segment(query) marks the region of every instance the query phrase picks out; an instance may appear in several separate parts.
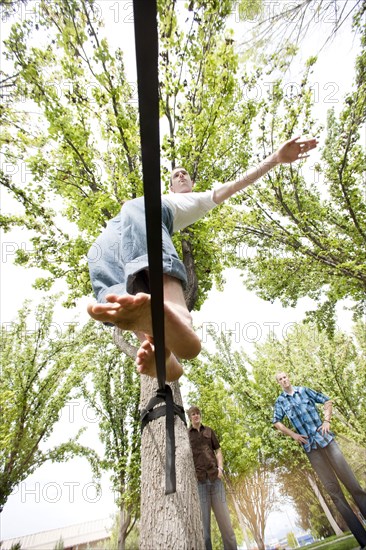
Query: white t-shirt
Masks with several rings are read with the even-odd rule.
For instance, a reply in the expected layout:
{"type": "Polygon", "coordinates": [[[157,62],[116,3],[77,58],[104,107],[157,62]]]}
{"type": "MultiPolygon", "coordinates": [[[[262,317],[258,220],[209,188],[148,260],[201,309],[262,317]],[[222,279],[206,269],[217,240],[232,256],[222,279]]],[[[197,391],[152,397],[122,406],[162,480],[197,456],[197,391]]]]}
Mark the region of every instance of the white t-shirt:
{"type": "Polygon", "coordinates": [[[170,207],[173,213],[173,232],[181,230],[199,220],[217,205],[213,199],[213,194],[214,190],[210,190],[203,192],[177,193],[172,193],[162,196],[162,201],[170,207]]]}

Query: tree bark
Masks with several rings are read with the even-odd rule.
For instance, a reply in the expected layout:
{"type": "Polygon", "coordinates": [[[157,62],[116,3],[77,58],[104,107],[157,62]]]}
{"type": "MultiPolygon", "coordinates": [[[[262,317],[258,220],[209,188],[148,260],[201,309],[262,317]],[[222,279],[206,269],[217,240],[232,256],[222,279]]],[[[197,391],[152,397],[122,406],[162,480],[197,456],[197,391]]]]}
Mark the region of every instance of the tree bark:
{"type": "MultiPolygon", "coordinates": [[[[165,495],[165,415],[147,424],[142,435],[141,462],[141,504],[140,541],[139,545],[141,550],[204,550],[203,531],[197,485],[191,450],[186,426],[179,417],[175,416],[176,466],[177,488],[176,493],[169,495],[165,495]]],[[[141,375],[141,408],[145,407],[157,388],[157,380],[141,375]]],[[[182,405],[182,400],[178,381],[170,384],[173,394],[173,399],[177,404],[182,405]]]]}
{"type": "Polygon", "coordinates": [[[307,473],[307,478],[310,485],[319,501],[322,508],[330,524],[336,535],[343,535],[343,531],[340,528],[336,522],[319,489],[315,481],[311,475],[307,473]]]}

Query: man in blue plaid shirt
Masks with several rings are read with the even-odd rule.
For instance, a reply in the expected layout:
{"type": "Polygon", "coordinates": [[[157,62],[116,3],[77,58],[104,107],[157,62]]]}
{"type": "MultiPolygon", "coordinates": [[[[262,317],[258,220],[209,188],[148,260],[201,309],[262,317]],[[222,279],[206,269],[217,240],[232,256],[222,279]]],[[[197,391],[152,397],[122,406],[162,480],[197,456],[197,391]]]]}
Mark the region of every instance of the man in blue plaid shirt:
{"type": "Polygon", "coordinates": [[[283,433],[291,437],[303,447],[310,462],[327,491],[362,549],[366,549],[366,532],[362,524],[352,510],[343,493],[338,479],[343,483],[352,496],[364,518],[366,518],[366,491],[363,490],[338,446],[330,429],[330,422],[332,414],[332,402],[328,396],[306,387],[298,386],[292,386],[288,375],[282,371],[276,374],[276,380],[281,386],[283,391],[276,401],[274,409],[273,426],[283,433]],[[324,404],[324,420],[322,421],[315,404],[324,404]],[[282,423],[284,417],[288,418],[296,431],[289,428],[282,423]]]}

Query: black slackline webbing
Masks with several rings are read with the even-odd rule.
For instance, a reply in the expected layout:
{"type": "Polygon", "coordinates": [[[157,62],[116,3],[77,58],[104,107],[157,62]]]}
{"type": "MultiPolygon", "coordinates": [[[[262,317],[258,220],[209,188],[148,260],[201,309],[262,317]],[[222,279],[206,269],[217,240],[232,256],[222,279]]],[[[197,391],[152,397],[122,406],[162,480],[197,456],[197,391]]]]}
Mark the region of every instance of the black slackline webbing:
{"type": "MultiPolygon", "coordinates": [[[[148,421],[157,417],[155,411],[149,412],[156,404],[165,401],[165,405],[157,408],[165,409],[166,419],[166,495],[176,492],[175,447],[174,418],[175,410],[170,386],[166,384],[163,294],[162,247],[162,227],[160,173],[159,105],[158,76],[158,44],[157,11],[156,0],[133,0],[136,59],[138,83],[138,89],[140,120],[140,130],[145,206],[147,242],[151,301],[152,325],[154,341],[158,384],[159,388],[157,394],[159,401],[152,398],[148,406],[142,413],[142,427],[148,421]]],[[[161,411],[159,416],[165,413],[161,411]]]]}

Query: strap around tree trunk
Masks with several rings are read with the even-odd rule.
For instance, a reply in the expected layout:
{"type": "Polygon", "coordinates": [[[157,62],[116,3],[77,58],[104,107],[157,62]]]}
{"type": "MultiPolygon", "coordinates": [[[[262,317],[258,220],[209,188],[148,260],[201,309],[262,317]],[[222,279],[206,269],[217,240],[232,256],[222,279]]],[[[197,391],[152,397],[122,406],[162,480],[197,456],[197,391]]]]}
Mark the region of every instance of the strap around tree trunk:
{"type": "Polygon", "coordinates": [[[175,454],[174,413],[174,404],[170,386],[165,384],[166,379],[163,294],[161,195],[159,121],[158,45],[157,11],[156,0],[134,0],[134,22],[140,120],[140,129],[145,205],[146,225],[151,301],[152,326],[153,332],[158,383],[159,387],[157,395],[154,399],[161,398],[167,403],[164,407],[160,407],[144,416],[142,428],[150,420],[166,414],[166,494],[174,493],[176,489],[175,454]]]}

